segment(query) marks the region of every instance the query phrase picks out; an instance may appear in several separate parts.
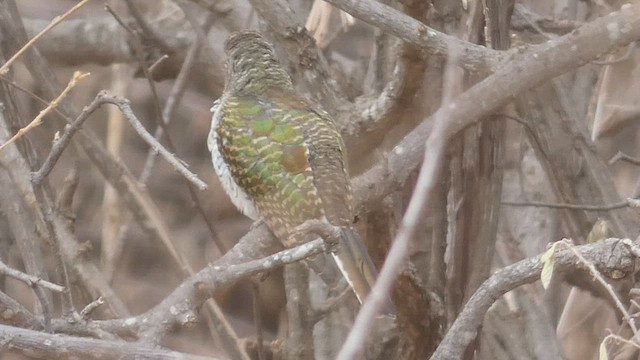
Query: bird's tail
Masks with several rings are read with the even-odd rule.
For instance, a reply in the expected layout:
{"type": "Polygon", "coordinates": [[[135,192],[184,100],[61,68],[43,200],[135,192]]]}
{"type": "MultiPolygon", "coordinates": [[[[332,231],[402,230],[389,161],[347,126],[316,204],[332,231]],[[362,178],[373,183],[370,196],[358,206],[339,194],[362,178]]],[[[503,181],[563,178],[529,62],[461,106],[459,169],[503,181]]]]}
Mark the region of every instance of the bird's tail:
{"type": "MultiPolygon", "coordinates": [[[[377,277],[377,271],[358,233],[353,228],[343,228],[341,241],[337,248],[332,254],[336,264],[354,292],[360,303],[364,301],[370,292],[374,284],[377,277]]],[[[390,302],[387,298],[386,312],[392,312],[392,307],[390,302]]]]}

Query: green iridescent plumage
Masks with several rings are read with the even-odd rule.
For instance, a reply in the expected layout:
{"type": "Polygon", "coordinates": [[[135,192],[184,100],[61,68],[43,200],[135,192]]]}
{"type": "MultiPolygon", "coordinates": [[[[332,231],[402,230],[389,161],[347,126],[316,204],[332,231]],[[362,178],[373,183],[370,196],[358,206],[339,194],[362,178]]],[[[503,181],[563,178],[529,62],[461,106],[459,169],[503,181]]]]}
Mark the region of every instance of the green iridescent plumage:
{"type": "Polygon", "coordinates": [[[345,244],[341,244],[335,255],[336,261],[361,301],[366,295],[374,279],[375,270],[352,226],[353,216],[351,188],[347,172],[345,146],[338,130],[328,113],[297,94],[288,75],[280,65],[271,45],[259,33],[247,31],[233,34],[225,44],[227,59],[227,74],[223,96],[215,103],[212,128],[208,141],[215,168],[225,189],[236,206],[246,215],[255,219],[262,217],[268,226],[285,246],[292,246],[316,236],[308,235],[304,237],[292,231],[307,220],[320,219],[345,229],[345,244]]]}

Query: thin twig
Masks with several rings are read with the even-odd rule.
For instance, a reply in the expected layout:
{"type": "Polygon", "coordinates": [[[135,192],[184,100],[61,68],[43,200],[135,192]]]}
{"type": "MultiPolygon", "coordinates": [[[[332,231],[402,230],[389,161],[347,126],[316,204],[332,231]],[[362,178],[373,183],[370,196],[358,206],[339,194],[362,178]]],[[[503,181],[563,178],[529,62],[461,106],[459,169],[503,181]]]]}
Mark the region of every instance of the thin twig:
{"type": "MultiPolygon", "coordinates": [[[[188,50],[182,66],[161,113],[161,120],[164,124],[164,126],[158,125],[154,133],[154,137],[159,141],[164,132],[164,127],[169,125],[173,119],[177,106],[180,102],[185,91],[188,83],[187,81],[193,69],[193,67],[198,56],[202,45],[201,39],[197,36],[195,41],[188,50]]],[[[157,155],[156,151],[149,151],[139,179],[140,183],[146,183],[150,175],[156,159],[157,155]]],[[[209,16],[204,27],[211,27],[213,17],[209,16]]]]}
{"type": "MultiPolygon", "coordinates": [[[[38,102],[45,106],[45,107],[49,105],[49,102],[14,81],[13,81],[5,76],[0,75],[0,80],[1,80],[13,87],[26,94],[33,99],[38,102]]],[[[68,122],[70,123],[71,119],[64,114],[56,107],[52,110],[55,112],[68,122]]]]}
{"type": "Polygon", "coordinates": [[[168,59],[169,59],[169,56],[165,54],[160,57],[153,63],[148,67],[149,72],[152,74],[154,73],[156,68],[161,64],[168,59]]]}
{"type": "Polygon", "coordinates": [[[93,112],[104,104],[109,103],[117,106],[134,129],[143,140],[150,146],[160,153],[165,159],[171,165],[188,180],[201,190],[207,189],[207,185],[201,180],[195,174],[188,170],[184,164],[172,154],[170,153],[148,133],[142,124],[135,115],[128,100],[111,94],[104,90],[99,93],[91,104],[83,110],[79,117],[75,120],[73,124],[65,126],[65,130],[63,134],[59,139],[55,140],[51,152],[39,170],[32,175],[32,182],[39,183],[49,173],[67,145],[75,132],[79,130],[82,124],[88,117],[93,112]]]}
{"type": "Polygon", "coordinates": [[[525,201],[521,202],[508,201],[504,201],[500,204],[509,206],[534,207],[543,207],[559,209],[568,209],[588,211],[609,211],[629,207],[630,205],[628,200],[624,200],[617,203],[605,205],[586,205],[578,204],[558,203],[536,202],[535,201],[529,202],[525,201]]]}
{"type": "Polygon", "coordinates": [[[163,37],[157,34],[153,28],[149,25],[136,6],[132,2],[131,0],[124,0],[124,1],[128,8],[130,13],[137,23],[144,34],[157,46],[166,54],[170,54],[174,52],[170,45],[165,41],[163,37]]]}
{"type": "MultiPolygon", "coordinates": [[[[144,74],[148,82],[158,117],[159,117],[158,125],[164,130],[167,145],[171,150],[175,152],[175,149],[168,135],[166,126],[169,121],[163,118],[163,113],[160,107],[159,97],[153,80],[150,73],[149,68],[146,64],[143,53],[142,43],[139,35],[124,24],[123,20],[119,20],[119,16],[107,5],[105,7],[118,21],[130,35],[132,40],[135,55],[144,74]]],[[[194,183],[192,178],[185,177],[190,181],[196,185],[201,191],[207,188],[206,184],[202,183],[200,184],[194,183]]],[[[157,147],[152,146],[153,152],[160,152],[157,147]]],[[[150,139],[146,139],[146,135],[144,136],[141,135],[148,143],[150,139]]],[[[152,141],[159,144],[154,138],[152,141]]],[[[137,129],[135,125],[133,129],[137,129]]],[[[121,110],[124,111],[121,106],[121,110]]]]}
{"type": "Polygon", "coordinates": [[[608,334],[603,340],[604,343],[610,339],[630,345],[636,348],[636,349],[640,349],[640,344],[637,343],[637,342],[626,339],[618,335],[612,334],[608,334]]]}
{"type": "Polygon", "coordinates": [[[104,299],[101,295],[100,297],[88,304],[81,310],[80,315],[82,318],[86,320],[92,312],[105,303],[104,299]]]}
{"type": "MultiPolygon", "coordinates": [[[[139,32],[132,29],[128,26],[125,23],[119,16],[109,5],[105,5],[105,7],[108,11],[128,33],[130,38],[134,55],[148,83],[150,88],[154,106],[158,117],[161,117],[161,112],[159,98],[156,87],[151,75],[144,53],[143,42],[139,32]]],[[[161,119],[159,119],[157,124],[165,130],[166,130],[165,122],[161,119]]],[[[170,149],[174,150],[170,138],[166,135],[167,143],[170,149]]]]}
{"type": "Polygon", "coordinates": [[[162,155],[169,164],[170,164],[180,173],[200,190],[205,190],[208,186],[193,173],[187,169],[183,162],[170,152],[158,142],[154,139],[152,135],[148,133],[142,124],[135,115],[130,106],[129,100],[111,95],[105,92],[102,92],[97,95],[103,94],[104,100],[107,102],[118,106],[139,136],[150,146],[162,155]]]}
{"type": "MultiPolygon", "coordinates": [[[[183,7],[188,20],[196,33],[196,39],[190,47],[185,58],[182,66],[168,97],[160,115],[162,124],[159,124],[154,133],[154,137],[158,140],[163,136],[165,128],[169,126],[174,117],[177,108],[186,90],[189,78],[201,49],[207,42],[205,33],[209,31],[215,18],[210,12],[205,19],[201,29],[196,19],[183,7]]],[[[189,193],[194,206],[205,222],[213,240],[221,254],[225,252],[229,249],[222,240],[212,221],[205,213],[197,194],[191,186],[188,186],[189,193]]],[[[143,169],[139,177],[139,182],[146,183],[151,173],[157,157],[157,151],[149,150],[143,169]]],[[[169,149],[173,150],[170,141],[168,141],[169,149]]],[[[169,139],[167,132],[166,138],[169,139]]]]}
{"type": "Polygon", "coordinates": [[[64,287],[53,283],[35,276],[30,275],[9,267],[4,262],[0,261],[0,273],[13,278],[22,282],[26,284],[30,287],[34,287],[38,286],[43,287],[56,292],[64,292],[64,287]]]}
{"type": "Polygon", "coordinates": [[[44,109],[25,127],[21,129],[12,137],[6,142],[0,146],[0,152],[7,146],[26,134],[33,129],[41,124],[43,117],[49,113],[52,109],[56,108],[59,104],[77,84],[79,80],[80,81],[86,78],[90,74],[76,71],[73,75],[66,88],[59,94],[57,98],[50,102],[48,106],[44,109]]]}
{"type": "Polygon", "coordinates": [[[625,161],[634,165],[639,166],[640,166],[640,160],[639,160],[620,151],[619,151],[609,160],[608,165],[612,165],[619,161],[625,161]]]}
{"type": "MultiPolygon", "coordinates": [[[[520,286],[539,280],[543,265],[540,255],[525,259],[498,270],[489,277],[474,293],[469,299],[432,356],[430,360],[461,359],[467,346],[475,339],[487,311],[498,298],[508,292],[520,286]]],[[[622,271],[634,271],[635,255],[621,247],[615,246],[621,239],[607,239],[600,242],[576,247],[577,251],[585,258],[606,269],[616,269],[622,271]],[[618,249],[612,253],[613,248],[618,249]]],[[[563,249],[555,252],[555,268],[561,271],[567,269],[575,269],[578,259],[573,251],[563,249]]]]}
{"type": "Polygon", "coordinates": [[[99,99],[99,94],[89,105],[83,108],[83,110],[77,118],[71,123],[65,126],[62,136],[54,138],[53,145],[49,154],[38,171],[32,173],[32,182],[36,184],[40,184],[51,171],[64,150],[70,142],[73,136],[82,126],[89,116],[103,104],[99,99]]]}
{"type": "Polygon", "coordinates": [[[252,281],[252,304],[253,310],[254,324],[256,332],[256,345],[258,357],[258,360],[266,360],[265,356],[263,340],[263,330],[262,311],[260,305],[260,283],[257,281],[252,281]]]}
{"type": "Polygon", "coordinates": [[[323,239],[317,239],[292,248],[284,250],[269,256],[235,265],[231,265],[224,268],[214,265],[207,282],[202,282],[197,290],[202,293],[211,292],[216,290],[220,287],[229,283],[234,282],[247,277],[275,269],[284,265],[294,263],[326,251],[326,247],[323,239]]]}
{"type": "Polygon", "coordinates": [[[9,66],[29,48],[37,41],[54,27],[74,13],[78,9],[86,4],[90,0],[82,0],[62,15],[54,18],[52,22],[48,25],[35,36],[30,40],[0,68],[0,75],[4,75],[8,70],[9,66]]]}
{"type": "Polygon", "coordinates": [[[636,49],[637,47],[636,42],[633,42],[627,46],[627,50],[626,50],[625,54],[622,55],[616,58],[614,58],[610,60],[596,60],[591,62],[592,64],[597,65],[611,65],[623,62],[630,59],[631,56],[636,49]]]}
{"type": "Polygon", "coordinates": [[[578,251],[574,245],[565,240],[560,243],[565,245],[588,269],[591,275],[606,291],[614,302],[616,307],[630,327],[636,340],[640,341],[639,333],[634,320],[630,315],[618,296],[607,281],[605,281],[600,272],[596,268],[593,262],[589,261],[578,251]]]}

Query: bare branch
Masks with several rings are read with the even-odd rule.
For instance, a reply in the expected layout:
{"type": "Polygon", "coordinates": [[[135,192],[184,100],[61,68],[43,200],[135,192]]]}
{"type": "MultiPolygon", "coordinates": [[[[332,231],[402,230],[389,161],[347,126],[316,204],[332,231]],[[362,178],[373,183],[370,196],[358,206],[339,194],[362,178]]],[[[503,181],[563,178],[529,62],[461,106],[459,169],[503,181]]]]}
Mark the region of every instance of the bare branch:
{"type": "Polygon", "coordinates": [[[57,107],[62,99],[66,97],[69,92],[75,87],[78,82],[86,78],[90,73],[83,73],[76,71],[73,75],[66,88],[53,100],[49,103],[47,107],[40,112],[28,125],[21,129],[13,136],[8,140],[0,146],[0,152],[7,146],[15,141],[42,123],[42,120],[49,112],[57,107]]]}
{"type": "Polygon", "coordinates": [[[101,296],[95,300],[88,304],[80,311],[80,315],[83,319],[87,319],[92,312],[105,303],[104,298],[101,296]]]}
{"type": "Polygon", "coordinates": [[[286,50],[289,58],[300,70],[308,90],[330,110],[339,109],[345,102],[342,92],[338,87],[336,81],[332,78],[330,69],[322,54],[315,44],[314,40],[306,33],[304,26],[294,16],[289,4],[283,0],[249,0],[261,17],[267,21],[275,36],[275,41],[286,50]]]}
{"type": "MultiPolygon", "coordinates": [[[[393,154],[388,160],[387,164],[407,176],[425,154],[417,184],[398,233],[370,296],[365,302],[357,318],[352,331],[338,357],[341,360],[353,359],[362,346],[368,326],[384,303],[384,298],[389,292],[393,280],[401,268],[408,250],[408,245],[415,233],[418,220],[425,217],[425,204],[431,200],[447,142],[461,130],[476,123],[503,105],[513,97],[598,56],[609,49],[626,44],[640,38],[640,4],[624,5],[621,11],[603,17],[583,26],[580,30],[545,44],[532,47],[529,52],[515,56],[498,71],[477,84],[437,111],[395,147],[393,154]],[[616,28],[625,30],[611,34],[612,24],[616,24],[616,28]],[[433,131],[428,131],[433,121],[433,131]]],[[[384,172],[370,177],[369,181],[378,182],[388,174],[384,172]]],[[[375,187],[375,183],[369,183],[371,188],[375,187]]],[[[390,174],[399,175],[394,170],[390,174]]]]}
{"type": "Polygon", "coordinates": [[[42,329],[43,325],[33,314],[19,303],[5,293],[0,291],[0,318],[3,324],[34,329],[42,329]]]}
{"type": "Polygon", "coordinates": [[[363,205],[375,202],[403,184],[420,162],[424,153],[424,140],[432,133],[433,119],[443,116],[449,123],[447,133],[451,135],[468,126],[472,125],[523,92],[592,60],[610,50],[640,38],[640,20],[632,18],[640,12],[636,5],[627,5],[620,11],[595,20],[582,26],[579,30],[540,45],[531,46],[524,52],[511,54],[509,60],[494,73],[465,92],[446,108],[442,108],[419,125],[389,152],[388,157],[383,160],[354,180],[355,195],[363,205]],[[610,24],[616,24],[617,28],[629,30],[611,37],[609,28],[610,24]]]}
{"type": "Polygon", "coordinates": [[[638,166],[640,166],[640,160],[637,159],[620,151],[619,151],[608,161],[609,165],[613,165],[619,161],[625,161],[631,164],[638,166]]]}
{"type": "Polygon", "coordinates": [[[170,153],[149,134],[134,114],[127,99],[122,98],[115,96],[104,90],[98,94],[94,100],[70,126],[65,127],[65,132],[59,140],[55,141],[51,152],[40,169],[33,176],[34,183],[39,183],[51,170],[53,166],[75,133],[87,118],[92,113],[105,103],[110,103],[119,107],[125,117],[131,124],[134,129],[140,136],[144,140],[156,151],[160,153],[171,165],[187,179],[203,191],[208,186],[194,174],[187,169],[183,163],[170,153]]]}
{"type": "Polygon", "coordinates": [[[122,341],[107,341],[81,337],[65,336],[18,328],[0,324],[0,350],[17,350],[42,359],[65,358],[71,355],[84,359],[106,359],[129,358],[152,359],[183,359],[187,358],[195,360],[220,360],[222,358],[193,355],[151,347],[147,347],[122,341]]]}
{"type": "Polygon", "coordinates": [[[127,7],[132,16],[136,21],[138,25],[142,30],[146,36],[148,38],[165,53],[172,53],[173,50],[160,35],[158,35],[152,27],[148,23],[141,13],[135,5],[131,0],[124,0],[127,7]]]}
{"type": "MultiPolygon", "coordinates": [[[[461,358],[468,344],[474,339],[488,309],[503,294],[522,285],[539,280],[542,269],[541,255],[520,261],[497,271],[486,280],[471,297],[449,330],[431,358],[433,360],[456,359],[461,358]]],[[[598,243],[581,246],[575,248],[588,262],[592,263],[602,272],[606,274],[615,269],[625,272],[633,271],[633,265],[636,259],[634,255],[625,248],[615,245],[621,241],[620,239],[608,239],[598,243]]],[[[565,249],[555,252],[555,265],[558,270],[575,269],[578,259],[573,251],[569,249],[565,249]]]]}
{"type": "Polygon", "coordinates": [[[4,75],[7,73],[9,66],[37,41],[54,27],[74,13],[77,10],[88,2],[90,0],[82,0],[62,15],[54,18],[52,22],[35,36],[28,42],[11,58],[0,68],[0,75],[4,75]]]}
{"type": "Polygon", "coordinates": [[[13,278],[22,282],[26,284],[30,287],[40,286],[56,292],[60,292],[64,291],[64,287],[42,279],[35,276],[29,275],[15,269],[11,268],[5,264],[0,260],[0,273],[13,278]]]}
{"type": "Polygon", "coordinates": [[[219,266],[213,265],[199,273],[195,276],[202,279],[196,281],[199,292],[214,292],[222,287],[239,280],[258,273],[274,269],[281,266],[299,261],[311,256],[324,252],[325,248],[324,242],[320,238],[293,248],[285,250],[269,256],[239,264],[232,265],[223,268],[219,266]]]}
{"type": "Polygon", "coordinates": [[[574,204],[558,203],[536,202],[529,202],[525,201],[521,202],[505,201],[502,202],[502,205],[512,206],[533,207],[543,207],[561,209],[570,209],[588,211],[609,211],[617,209],[625,208],[630,206],[629,200],[624,200],[618,203],[606,205],[588,205],[574,204]]]}
{"type": "Polygon", "coordinates": [[[501,53],[482,46],[469,43],[461,40],[453,36],[442,33],[429,27],[423,23],[404,14],[383,3],[371,0],[328,0],[328,2],[359,19],[371,25],[379,28],[397,37],[414,45],[428,54],[446,58],[450,47],[459,48],[461,53],[459,65],[467,70],[478,72],[489,70],[497,70],[502,57],[501,53]]]}
{"type": "MultiPolygon", "coordinates": [[[[623,316],[624,319],[632,330],[636,342],[640,341],[638,330],[635,323],[635,317],[633,319],[611,286],[604,278],[602,273],[596,269],[595,264],[591,261],[587,259],[568,241],[562,241],[561,243],[568,247],[568,248],[576,257],[580,262],[586,266],[590,274],[595,280],[598,283],[603,287],[618,310],[623,316]]],[[[621,241],[630,241],[630,239],[624,239],[621,241]]],[[[634,252],[630,251],[631,254],[636,255],[634,252]]]]}
{"type": "Polygon", "coordinates": [[[120,98],[109,94],[105,92],[102,92],[97,95],[103,99],[101,100],[118,106],[139,136],[150,146],[164,157],[167,162],[171,165],[188,180],[201,190],[207,189],[207,185],[193,173],[187,169],[183,162],[178,159],[174,155],[170,153],[149,134],[134,114],[127,99],[120,98]]]}

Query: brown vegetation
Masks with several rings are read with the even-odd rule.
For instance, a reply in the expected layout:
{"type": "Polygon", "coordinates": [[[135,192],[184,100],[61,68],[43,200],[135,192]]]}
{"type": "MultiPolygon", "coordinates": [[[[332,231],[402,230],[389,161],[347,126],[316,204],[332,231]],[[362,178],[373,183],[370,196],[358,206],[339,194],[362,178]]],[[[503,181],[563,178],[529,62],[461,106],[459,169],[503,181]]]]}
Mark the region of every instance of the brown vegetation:
{"type": "Polygon", "coordinates": [[[285,0],[162,0],[58,1],[0,0],[0,331],[0,358],[165,359],[555,359],[638,358],[640,340],[635,322],[637,259],[640,253],[636,171],[639,74],[640,4],[609,1],[470,0],[466,1],[285,0]],[[252,224],[235,210],[219,185],[206,146],[211,106],[224,86],[222,43],[230,31],[257,28],[274,44],[300,92],[320,102],[338,122],[348,146],[360,231],[381,274],[372,294],[361,307],[343,280],[328,286],[299,260],[327,252],[322,240],[284,250],[262,223],[252,224]],[[396,310],[394,316],[379,316],[389,294],[396,310]]]}

